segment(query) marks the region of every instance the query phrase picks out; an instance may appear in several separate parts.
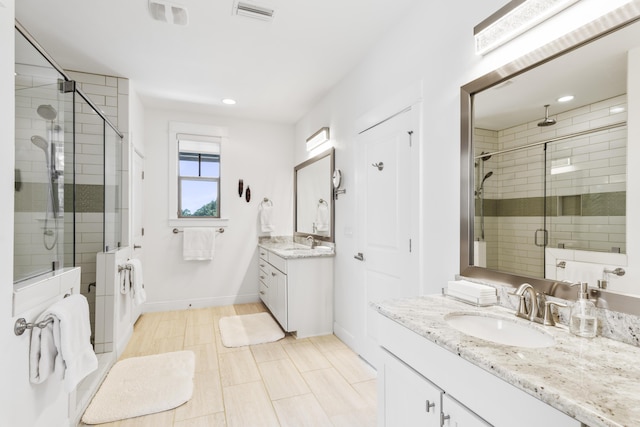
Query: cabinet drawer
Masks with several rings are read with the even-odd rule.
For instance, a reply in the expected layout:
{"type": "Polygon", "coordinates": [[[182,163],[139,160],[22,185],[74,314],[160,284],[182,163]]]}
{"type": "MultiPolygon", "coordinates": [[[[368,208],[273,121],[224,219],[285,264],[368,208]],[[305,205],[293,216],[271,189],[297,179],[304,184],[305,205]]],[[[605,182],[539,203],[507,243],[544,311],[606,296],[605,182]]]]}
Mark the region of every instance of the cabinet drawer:
{"type": "Polygon", "coordinates": [[[287,260],[273,253],[269,253],[269,263],[280,271],[286,274],[287,272],[287,260]]]}
{"type": "Polygon", "coordinates": [[[261,281],[259,288],[259,296],[266,306],[269,307],[269,298],[268,300],[269,294],[268,287],[262,282],[261,281]]]}

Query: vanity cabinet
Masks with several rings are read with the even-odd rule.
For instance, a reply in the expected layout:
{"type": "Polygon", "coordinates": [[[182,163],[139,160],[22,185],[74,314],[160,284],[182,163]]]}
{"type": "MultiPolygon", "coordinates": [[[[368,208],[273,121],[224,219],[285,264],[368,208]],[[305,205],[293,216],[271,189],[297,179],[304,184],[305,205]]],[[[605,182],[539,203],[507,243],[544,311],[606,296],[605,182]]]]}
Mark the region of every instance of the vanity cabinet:
{"type": "Polygon", "coordinates": [[[329,334],[333,333],[333,257],[298,257],[286,258],[259,246],[259,294],[260,298],[285,331],[293,333],[297,338],[329,334]]]}
{"type": "Polygon", "coordinates": [[[458,427],[490,427],[490,425],[427,379],[387,351],[383,350],[382,363],[378,378],[382,388],[379,395],[383,396],[384,406],[379,424],[380,426],[429,427],[453,426],[458,427]]]}
{"type": "Polygon", "coordinates": [[[378,366],[379,378],[378,387],[379,427],[409,426],[414,425],[455,427],[498,426],[538,427],[543,426],[566,427],[582,427],[580,422],[464,359],[383,315],[378,314],[379,343],[382,348],[381,366],[378,366]],[[433,388],[440,390],[439,411],[443,417],[442,423],[431,424],[425,409],[426,400],[434,399],[435,394],[433,388]],[[403,423],[395,423],[396,417],[412,417],[403,423]],[[393,396],[400,392],[401,397],[393,396]]]}

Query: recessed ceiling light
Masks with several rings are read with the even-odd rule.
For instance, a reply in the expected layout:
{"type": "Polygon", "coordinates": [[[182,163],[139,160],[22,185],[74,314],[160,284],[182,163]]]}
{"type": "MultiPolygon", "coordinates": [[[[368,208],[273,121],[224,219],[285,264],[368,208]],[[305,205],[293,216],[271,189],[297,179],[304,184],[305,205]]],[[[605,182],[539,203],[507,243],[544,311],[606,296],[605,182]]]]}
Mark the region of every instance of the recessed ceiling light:
{"type": "Polygon", "coordinates": [[[557,99],[557,101],[562,103],[563,102],[568,102],[574,99],[574,96],[572,95],[566,95],[568,96],[563,96],[557,99]]]}
{"type": "Polygon", "coordinates": [[[614,114],[623,112],[624,110],[625,112],[625,107],[623,106],[615,106],[610,108],[610,113],[614,114]]]}
{"type": "Polygon", "coordinates": [[[222,100],[222,104],[223,103],[227,105],[235,105],[236,103],[236,101],[234,99],[226,98],[222,100]]]}

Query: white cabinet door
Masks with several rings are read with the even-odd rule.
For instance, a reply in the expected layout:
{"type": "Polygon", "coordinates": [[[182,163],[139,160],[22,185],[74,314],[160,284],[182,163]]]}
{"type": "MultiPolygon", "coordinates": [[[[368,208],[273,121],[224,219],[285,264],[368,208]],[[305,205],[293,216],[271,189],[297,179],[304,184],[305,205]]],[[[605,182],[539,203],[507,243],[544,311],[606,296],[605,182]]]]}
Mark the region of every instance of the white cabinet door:
{"type": "Polygon", "coordinates": [[[287,275],[275,268],[271,266],[271,275],[269,289],[269,301],[271,305],[270,308],[273,314],[286,332],[288,329],[288,308],[287,285],[287,275]]]}
{"type": "Polygon", "coordinates": [[[381,397],[382,401],[379,407],[385,408],[380,415],[379,425],[387,427],[410,427],[414,426],[427,427],[440,427],[441,390],[418,373],[384,350],[382,352],[383,368],[381,374],[383,378],[378,377],[382,384],[381,397]]]}
{"type": "Polygon", "coordinates": [[[450,396],[445,394],[444,393],[442,402],[443,420],[443,427],[491,427],[491,425],[486,422],[464,406],[450,396]]]}

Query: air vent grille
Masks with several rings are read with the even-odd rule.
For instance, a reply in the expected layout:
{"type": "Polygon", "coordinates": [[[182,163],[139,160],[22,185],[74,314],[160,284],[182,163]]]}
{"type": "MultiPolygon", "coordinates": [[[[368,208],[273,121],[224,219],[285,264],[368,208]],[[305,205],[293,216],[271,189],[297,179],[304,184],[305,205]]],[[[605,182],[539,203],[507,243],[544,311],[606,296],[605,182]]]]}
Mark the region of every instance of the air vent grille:
{"type": "Polygon", "coordinates": [[[274,10],[269,8],[248,3],[244,2],[236,2],[234,6],[234,13],[238,15],[252,18],[262,20],[269,21],[273,20],[274,16],[274,10]]]}

